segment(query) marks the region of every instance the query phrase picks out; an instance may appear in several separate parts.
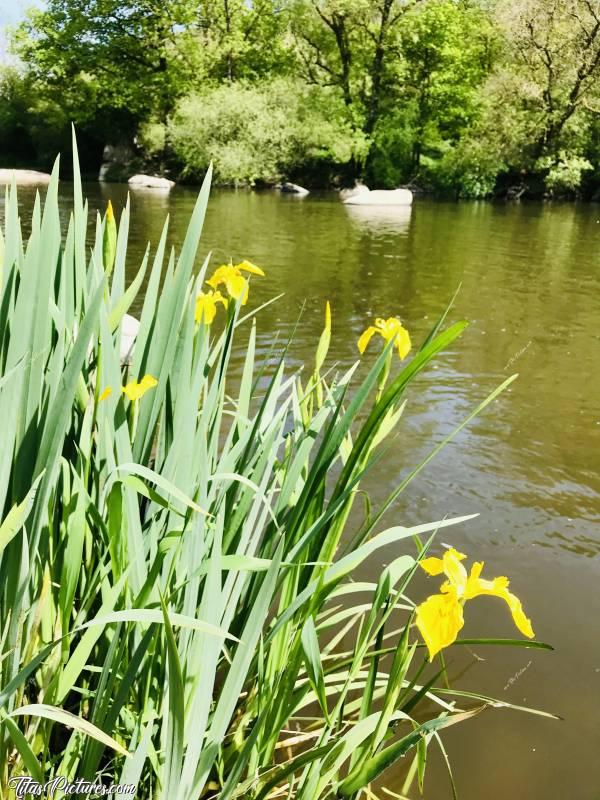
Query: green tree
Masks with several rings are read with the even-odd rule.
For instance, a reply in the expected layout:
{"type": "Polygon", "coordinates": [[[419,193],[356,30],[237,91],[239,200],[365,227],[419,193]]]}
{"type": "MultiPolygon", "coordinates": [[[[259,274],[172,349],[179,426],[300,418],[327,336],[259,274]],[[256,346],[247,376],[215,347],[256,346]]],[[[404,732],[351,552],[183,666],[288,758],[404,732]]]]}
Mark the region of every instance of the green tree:
{"type": "Polygon", "coordinates": [[[373,132],[390,96],[396,88],[396,73],[395,64],[399,55],[399,26],[405,14],[425,0],[298,0],[292,4],[292,29],[296,40],[300,69],[305,80],[312,84],[337,87],[341,93],[350,115],[356,125],[369,135],[373,132]]]}
{"type": "Polygon", "coordinates": [[[261,80],[286,71],[293,60],[289,46],[285,46],[285,17],[274,0],[203,0],[48,0],[43,9],[34,9],[15,34],[13,46],[25,67],[27,81],[36,86],[38,96],[62,111],[66,120],[75,121],[83,139],[93,137],[95,151],[100,152],[104,143],[145,144],[151,141],[155,168],[163,165],[165,152],[157,154],[157,143],[165,140],[167,120],[180,98],[207,84],[214,85],[224,80],[261,80]]]}
{"type": "Polygon", "coordinates": [[[228,83],[182,98],[168,126],[168,137],[174,151],[190,177],[200,177],[210,162],[214,163],[216,179],[222,183],[232,184],[264,182],[270,183],[293,176],[297,170],[325,169],[332,164],[341,166],[352,160],[364,144],[364,139],[353,131],[347,122],[341,104],[331,92],[315,88],[310,90],[292,79],[280,78],[255,85],[240,82],[228,83]]]}
{"type": "Polygon", "coordinates": [[[561,193],[585,184],[592,194],[600,148],[600,4],[597,0],[227,0],[46,0],[43,8],[33,10],[14,35],[13,46],[22,63],[16,70],[5,70],[0,85],[0,133],[13,160],[44,162],[47,154],[64,147],[70,121],[77,123],[84,162],[89,149],[95,168],[104,144],[126,144],[152,170],[166,167],[197,175],[208,154],[219,151],[224,180],[267,180],[267,176],[296,175],[320,170],[323,183],[343,172],[347,178],[363,175],[374,185],[392,186],[415,179],[424,185],[464,195],[486,195],[505,183],[561,193]],[[181,131],[206,139],[187,144],[181,131]],[[340,147],[332,145],[331,130],[339,131],[340,147]],[[215,120],[232,134],[227,141],[215,120]],[[235,147],[242,162],[233,164],[235,147]]]}
{"type": "Polygon", "coordinates": [[[450,0],[433,0],[405,17],[400,32],[401,60],[399,64],[399,81],[401,85],[401,101],[414,109],[414,129],[412,153],[412,174],[418,174],[423,152],[429,150],[435,155],[445,150],[449,144],[456,143],[465,129],[471,124],[477,112],[477,89],[489,72],[497,50],[496,37],[488,15],[476,7],[450,0]]]}
{"type": "Polygon", "coordinates": [[[47,167],[55,158],[57,152],[69,149],[68,137],[70,133],[68,117],[59,103],[54,102],[43,93],[39,92],[39,88],[27,73],[14,66],[0,67],[0,162],[2,166],[47,167]]]}
{"type": "Polygon", "coordinates": [[[205,0],[197,5],[197,18],[195,38],[197,47],[196,56],[202,59],[203,71],[208,77],[219,80],[246,80],[267,79],[291,71],[294,60],[287,38],[287,19],[277,0],[205,0]]]}
{"type": "Polygon", "coordinates": [[[49,0],[44,9],[33,9],[15,36],[15,48],[33,78],[67,110],[76,123],[105,118],[107,125],[128,133],[135,128],[136,120],[149,115],[166,118],[178,93],[184,88],[193,66],[186,57],[187,30],[194,18],[194,5],[187,0],[55,0],[49,0]]]}
{"type": "Polygon", "coordinates": [[[503,43],[502,54],[495,69],[479,90],[480,112],[464,138],[446,160],[446,182],[460,186],[468,194],[488,193],[496,182],[500,191],[560,194],[577,192],[584,181],[589,183],[593,165],[598,163],[596,135],[600,106],[597,87],[600,70],[600,6],[596,0],[518,0],[513,3],[496,2],[493,18],[503,43]]]}
{"type": "Polygon", "coordinates": [[[505,34],[513,72],[520,77],[519,92],[511,101],[524,105],[533,118],[531,152],[534,159],[544,155],[557,153],[564,145],[563,135],[580,112],[593,111],[590,102],[600,71],[600,5],[597,0],[518,0],[512,4],[498,4],[497,19],[505,34]]]}
{"type": "Polygon", "coordinates": [[[337,88],[344,100],[352,123],[373,141],[366,167],[367,178],[380,185],[394,185],[418,174],[423,152],[427,151],[436,158],[456,140],[476,115],[476,90],[494,63],[497,45],[489,14],[476,3],[451,0],[296,0],[292,23],[302,75],[309,83],[337,88]]]}

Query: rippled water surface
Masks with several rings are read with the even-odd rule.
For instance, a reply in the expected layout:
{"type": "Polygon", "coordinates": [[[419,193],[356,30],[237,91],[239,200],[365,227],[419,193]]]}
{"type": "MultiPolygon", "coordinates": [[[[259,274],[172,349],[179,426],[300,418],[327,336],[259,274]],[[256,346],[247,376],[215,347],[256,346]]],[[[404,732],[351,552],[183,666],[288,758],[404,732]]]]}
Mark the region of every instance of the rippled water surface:
{"type": "MultiPolygon", "coordinates": [[[[284,296],[259,316],[260,343],[266,351],[276,333],[285,338],[302,313],[290,356],[295,363],[311,358],[323,324],[324,300],[331,300],[333,314],[332,359],[347,367],[357,357],[356,338],[373,316],[399,315],[419,344],[459,286],[460,292],[449,319],[468,319],[471,327],[412,389],[402,425],[384,464],[371,475],[370,489],[380,499],[491,390],[516,371],[520,378],[419,476],[388,515],[388,522],[412,524],[457,514],[480,513],[479,518],[440,537],[485,564],[490,575],[507,573],[533,621],[537,637],[554,645],[555,653],[507,649],[482,649],[449,654],[449,674],[454,685],[484,692],[511,702],[550,710],[565,718],[562,723],[499,709],[449,730],[444,737],[461,800],[520,798],[536,800],[600,800],[600,257],[600,206],[443,204],[419,200],[410,211],[345,207],[333,196],[298,198],[256,193],[214,191],[207,215],[201,256],[212,250],[215,262],[246,258],[264,267],[268,279],[253,281],[251,305],[283,292],[284,296]]],[[[131,274],[136,270],[147,241],[157,244],[165,214],[171,214],[173,244],[180,243],[196,197],[193,190],[177,189],[169,195],[142,191],[132,195],[131,274]]],[[[499,600],[481,598],[467,608],[466,636],[511,636],[515,633],[499,600]]],[[[432,747],[424,796],[436,800],[452,797],[441,757],[432,747]]],[[[86,186],[91,207],[103,207],[109,196],[118,209],[127,197],[123,186],[86,186]]],[[[401,768],[385,782],[399,792],[401,768]]],[[[376,576],[382,563],[372,563],[368,569],[376,576]]]]}

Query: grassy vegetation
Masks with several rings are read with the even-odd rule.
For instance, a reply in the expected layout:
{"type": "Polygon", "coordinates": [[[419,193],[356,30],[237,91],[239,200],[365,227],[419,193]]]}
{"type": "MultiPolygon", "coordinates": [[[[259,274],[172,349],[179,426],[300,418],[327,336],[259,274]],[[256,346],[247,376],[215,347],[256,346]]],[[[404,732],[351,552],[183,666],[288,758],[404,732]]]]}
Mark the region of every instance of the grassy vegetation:
{"type": "MultiPolygon", "coordinates": [[[[209,191],[210,174],[203,185],[179,256],[166,250],[167,222],[153,255],[148,251],[131,286],[125,287],[129,209],[125,208],[118,227],[111,211],[97,220],[91,255],[86,245],[88,216],[75,159],[75,204],[63,239],[57,202],[58,165],[43,204],[36,202],[28,241],[20,228],[16,188],[8,189],[0,255],[0,416],[4,424],[0,452],[0,796],[10,798],[9,779],[25,773],[42,782],[57,776],[138,784],[136,797],[172,800],[289,797],[300,799],[371,796],[368,789],[394,761],[407,754],[407,784],[423,782],[428,746],[441,746],[440,730],[473,716],[493,701],[445,687],[417,632],[409,585],[436,531],[468,518],[436,520],[412,528],[381,525],[383,514],[454,432],[408,475],[380,508],[362,507],[361,480],[375,461],[386,456],[383,445],[403,416],[406,390],[423,369],[466,328],[463,322],[444,328],[444,318],[398,372],[395,335],[373,359],[368,375],[352,389],[356,367],[339,374],[325,364],[331,335],[329,308],[310,378],[286,372],[285,353],[257,359],[255,318],[260,309],[247,310],[248,280],[265,280],[252,264],[220,268],[203,291],[209,258],[197,269],[197,252],[209,191]],[[145,291],[140,329],[132,356],[121,362],[121,321],[144,283],[145,291]],[[392,544],[396,554],[374,584],[354,579],[362,563],[392,544]],[[229,361],[240,340],[247,350],[242,375],[234,380],[229,361]]],[[[546,647],[538,642],[480,640],[484,643],[546,647]]],[[[471,414],[480,412],[512,379],[507,380],[471,414]]]]}

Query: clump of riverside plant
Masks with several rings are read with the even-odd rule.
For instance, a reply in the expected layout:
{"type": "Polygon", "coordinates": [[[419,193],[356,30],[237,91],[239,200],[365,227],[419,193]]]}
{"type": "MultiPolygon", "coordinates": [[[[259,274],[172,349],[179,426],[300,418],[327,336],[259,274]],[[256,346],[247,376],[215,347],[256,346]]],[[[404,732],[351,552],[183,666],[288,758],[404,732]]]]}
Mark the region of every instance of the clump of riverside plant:
{"type": "MultiPolygon", "coordinates": [[[[257,362],[255,318],[260,310],[247,303],[251,280],[268,280],[268,271],[247,262],[209,268],[208,259],[196,269],[196,259],[211,177],[203,185],[180,253],[166,252],[167,223],[152,257],[148,250],[130,286],[125,285],[129,208],[125,208],[118,227],[111,210],[96,219],[94,244],[87,248],[88,215],[75,159],[74,203],[65,236],[60,230],[56,167],[43,204],[37,197],[27,242],[21,232],[15,186],[8,190],[0,247],[0,417],[3,427],[0,455],[0,793],[8,798],[16,776],[26,775],[42,783],[56,778],[136,785],[136,797],[166,800],[366,797],[383,784],[386,768],[406,754],[406,783],[423,782],[427,747],[442,746],[439,731],[476,713],[495,701],[448,688],[428,660],[458,639],[465,601],[483,593],[503,597],[526,638],[534,633],[506,579],[482,580],[477,563],[467,575],[459,553],[450,549],[441,559],[427,555],[434,533],[468,518],[446,519],[407,528],[398,521],[383,529],[382,515],[452,433],[404,479],[380,508],[350,514],[362,480],[400,420],[410,382],[465,329],[462,322],[443,330],[443,319],[418,349],[397,319],[380,320],[360,338],[361,352],[375,333],[383,337],[381,352],[370,342],[366,378],[353,387],[355,367],[339,374],[324,368],[333,327],[329,303],[310,378],[287,372],[284,357],[257,362]],[[411,580],[420,568],[447,578],[439,593],[419,604],[408,596],[411,580]],[[392,545],[396,553],[375,584],[352,579],[362,563],[392,545]],[[124,318],[142,287],[146,286],[135,344],[125,347],[124,318]],[[246,351],[241,377],[229,368],[234,345],[246,351]]],[[[531,647],[545,646],[525,639],[510,642],[531,647]]],[[[470,418],[498,394],[509,380],[478,407],[470,418]]]]}

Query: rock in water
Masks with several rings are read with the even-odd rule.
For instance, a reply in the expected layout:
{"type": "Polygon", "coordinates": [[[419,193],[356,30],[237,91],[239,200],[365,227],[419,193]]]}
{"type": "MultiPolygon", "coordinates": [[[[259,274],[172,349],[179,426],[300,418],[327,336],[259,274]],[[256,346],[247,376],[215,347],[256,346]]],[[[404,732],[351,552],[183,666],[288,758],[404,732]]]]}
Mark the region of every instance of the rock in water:
{"type": "Polygon", "coordinates": [[[364,184],[357,182],[354,187],[341,189],[339,193],[340,199],[345,202],[351,198],[359,195],[360,194],[368,193],[370,191],[368,187],[364,184]]]}
{"type": "Polygon", "coordinates": [[[309,190],[299,185],[290,182],[286,182],[281,184],[280,188],[280,192],[300,195],[305,195],[309,194],[309,190]]]}
{"type": "Polygon", "coordinates": [[[137,174],[129,178],[128,183],[131,187],[138,188],[146,188],[168,190],[172,189],[175,185],[175,182],[165,178],[141,174],[137,174]]]}
{"type": "Polygon", "coordinates": [[[140,322],[134,317],[125,313],[121,325],[120,358],[122,363],[129,363],[133,350],[136,338],[138,334],[140,326],[140,322]]]}
{"type": "Polygon", "coordinates": [[[394,190],[370,190],[357,192],[352,194],[342,201],[348,205],[374,205],[397,206],[407,206],[412,204],[413,196],[412,192],[407,189],[396,189],[394,190]]]}
{"type": "Polygon", "coordinates": [[[135,160],[135,155],[131,146],[125,143],[121,143],[116,145],[109,144],[105,145],[103,152],[103,162],[100,168],[98,179],[101,182],[115,182],[122,183],[127,182],[128,178],[137,167],[134,166],[135,160]]]}
{"type": "Polygon", "coordinates": [[[17,185],[48,185],[51,177],[49,174],[33,170],[11,169],[0,169],[0,184],[11,184],[14,178],[17,185]]]}

